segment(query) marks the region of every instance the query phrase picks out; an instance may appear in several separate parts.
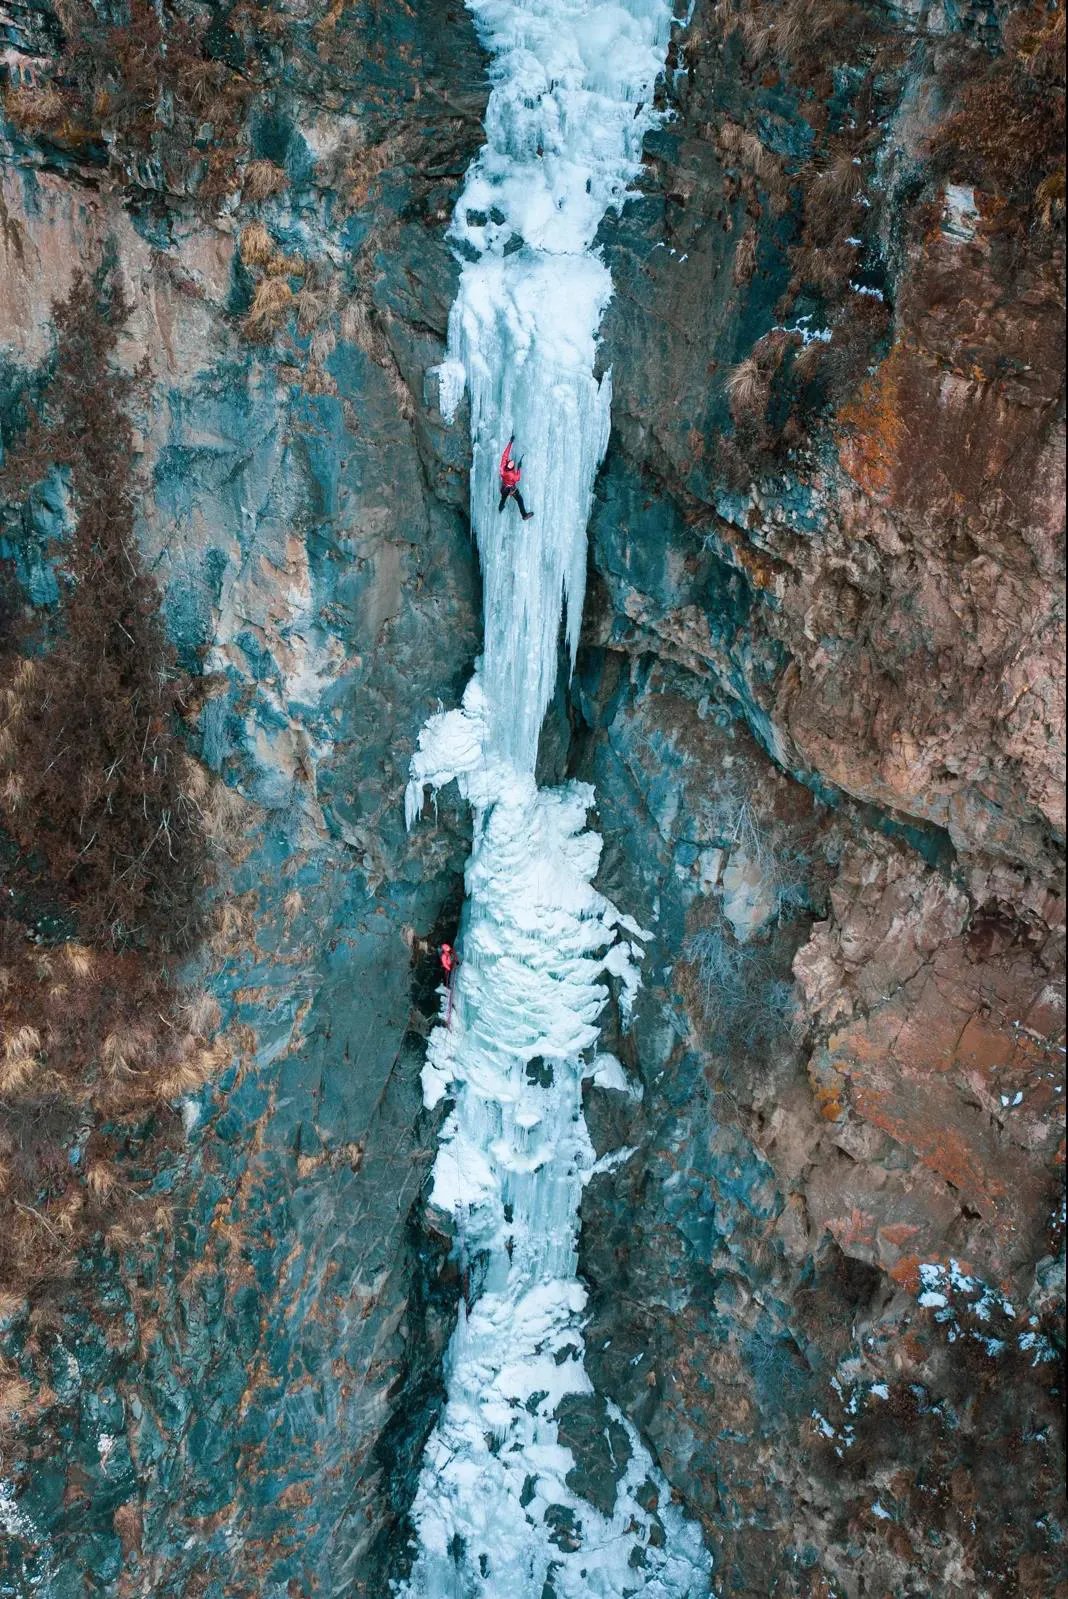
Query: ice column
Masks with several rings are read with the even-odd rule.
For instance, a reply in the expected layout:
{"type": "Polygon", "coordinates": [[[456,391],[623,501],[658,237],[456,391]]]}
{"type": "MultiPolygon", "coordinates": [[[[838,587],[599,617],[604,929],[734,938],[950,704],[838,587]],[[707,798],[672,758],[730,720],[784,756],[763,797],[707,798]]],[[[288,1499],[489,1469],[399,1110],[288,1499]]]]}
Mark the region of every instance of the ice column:
{"type": "Polygon", "coordinates": [[[584,826],[594,795],[586,784],[539,791],[534,780],[538,736],[555,684],[562,621],[573,657],[582,613],[588,520],[595,474],[608,442],[610,385],[595,373],[597,333],[612,283],[592,244],[607,209],[620,206],[637,171],[671,21],[669,0],[468,0],[492,62],[486,145],[468,174],[451,230],[464,259],[445,361],[437,371],[442,412],[451,419],[466,388],[470,401],[473,464],[470,507],[484,578],[485,652],[460,708],[433,716],[420,734],[405,805],[412,826],[426,792],[455,779],[474,809],[474,834],[451,1015],[431,1036],[423,1080],[427,1103],[452,1099],[433,1173],[432,1203],[453,1219],[464,1294],[446,1361],[447,1402],[427,1447],[413,1510],[416,1538],[411,1576],[397,1590],[406,1599],[597,1599],[705,1599],[710,1565],[696,1527],[680,1513],[635,1430],[617,1410],[610,1411],[618,1453],[612,1510],[583,1498],[575,1459],[560,1440],[557,1410],[565,1396],[590,1393],[582,1340],[585,1293],[576,1275],[579,1199],[595,1163],[580,1104],[584,1077],[619,1065],[593,1058],[610,975],[628,1012],[645,934],[593,887],[601,841],[584,826]],[[536,515],[523,524],[513,504],[498,511],[497,460],[512,432],[523,460],[523,492],[536,515]]]}

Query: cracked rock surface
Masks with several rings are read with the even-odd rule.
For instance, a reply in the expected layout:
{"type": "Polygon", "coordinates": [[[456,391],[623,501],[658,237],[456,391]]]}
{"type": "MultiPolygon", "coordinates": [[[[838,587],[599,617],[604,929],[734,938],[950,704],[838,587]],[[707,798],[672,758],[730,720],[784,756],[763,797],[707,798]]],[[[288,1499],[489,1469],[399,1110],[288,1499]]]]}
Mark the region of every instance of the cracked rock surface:
{"type": "MultiPolygon", "coordinates": [[[[607,1033],[631,1085],[586,1090],[596,1152],[634,1147],[585,1191],[580,1272],[590,1289],[589,1366],[596,1390],[559,1417],[590,1504],[610,1502],[632,1419],[709,1542],[723,1599],[1063,1596],[1059,1486],[1063,1331],[1063,216],[966,124],[967,84],[1037,70],[1043,43],[1021,8],[723,5],[697,4],[673,41],[639,193],[600,238],[617,289],[602,330],[614,425],[591,520],[589,598],[576,678],[548,714],[541,767],[593,782],[605,846],[598,886],[652,932],[633,1030],[607,1033]]],[[[0,1300],[0,1384],[22,1383],[13,1430],[0,1403],[0,1593],[228,1598],[383,1593],[399,1551],[462,1284],[422,1204],[436,1128],[418,1085],[436,984],[433,945],[454,931],[469,837],[455,794],[406,835],[402,795],[417,728],[467,681],[481,635],[463,420],[445,429],[424,374],[441,356],[457,270],[444,233],[461,177],[482,136],[485,66],[466,11],[440,3],[261,8],[261,83],[215,164],[197,89],[194,161],[176,161],[182,99],[152,146],[129,141],[118,100],[96,130],[11,99],[12,83],[47,80],[62,49],[64,15],[38,0],[3,23],[8,54],[0,169],[0,438],[13,447],[78,265],[115,273],[131,306],[117,358],[140,378],[133,407],[138,537],[177,656],[196,685],[185,732],[193,758],[228,797],[217,826],[207,931],[188,973],[216,1001],[225,1065],[185,1105],[182,1138],[136,1177],[154,1219],[119,1251],[95,1240],[58,1296],[27,1284],[0,1300]],[[267,282],[289,285],[268,314],[267,282]]],[[[54,607],[73,510],[58,471],[0,527],[3,618],[54,607]]],[[[232,53],[241,9],[202,47],[212,62],[232,53]]]]}

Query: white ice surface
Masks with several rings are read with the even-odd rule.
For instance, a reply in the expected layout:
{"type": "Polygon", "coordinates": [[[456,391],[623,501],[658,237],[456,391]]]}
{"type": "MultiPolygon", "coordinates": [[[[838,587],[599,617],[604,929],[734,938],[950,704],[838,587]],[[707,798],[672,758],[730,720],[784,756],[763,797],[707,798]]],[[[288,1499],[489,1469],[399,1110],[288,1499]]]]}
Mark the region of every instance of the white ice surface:
{"type": "Polygon", "coordinates": [[[587,519],[609,429],[610,383],[595,376],[598,327],[612,289],[608,271],[592,247],[605,211],[622,204],[637,170],[671,23],[666,0],[468,0],[492,62],[486,145],[469,172],[450,231],[464,260],[445,360],[437,370],[439,405],[448,421],[469,394],[473,458],[471,509],[484,580],[485,650],[460,707],[433,715],[420,733],[404,807],[412,827],[427,796],[455,779],[474,811],[474,834],[448,1019],[430,1037],[423,1079],[426,1104],[451,1101],[432,1178],[431,1203],[453,1221],[464,1298],[445,1362],[446,1406],[429,1440],[412,1513],[417,1534],[411,1575],[398,1591],[402,1599],[542,1599],[548,1578],[556,1599],[706,1599],[711,1567],[698,1530],[680,1511],[632,1424],[610,1406],[629,1443],[609,1515],[575,1491],[575,1459],[561,1440],[555,1412],[564,1396],[592,1391],[582,1358],[586,1293],[577,1277],[578,1214],[584,1182],[634,1153],[620,1149],[596,1161],[582,1112],[583,1080],[628,1092],[620,1063],[597,1050],[601,1014],[614,985],[625,1020],[635,997],[645,932],[593,888],[601,840],[585,826],[594,792],[582,783],[539,791],[534,776],[539,732],[556,682],[562,621],[572,653],[577,642],[585,582],[587,519]],[[532,520],[522,523],[513,504],[498,513],[498,460],[513,431],[532,520]]]}
{"type": "Polygon", "coordinates": [[[587,525],[595,473],[608,442],[611,381],[594,377],[598,327],[612,289],[608,270],[591,248],[605,212],[621,205],[640,167],[642,141],[655,119],[651,100],[670,32],[671,12],[666,0],[526,0],[470,0],[476,26],[492,58],[486,144],[470,170],[455,215],[451,233],[466,256],[450,321],[448,355],[438,372],[440,407],[450,420],[466,386],[471,402],[472,518],[483,566],[486,622],[484,681],[497,744],[522,768],[532,767],[540,726],[555,685],[561,601],[565,594],[567,644],[575,651],[584,597],[587,525]],[[513,431],[523,466],[522,490],[535,517],[523,524],[513,504],[498,515],[498,461],[513,431]]]}

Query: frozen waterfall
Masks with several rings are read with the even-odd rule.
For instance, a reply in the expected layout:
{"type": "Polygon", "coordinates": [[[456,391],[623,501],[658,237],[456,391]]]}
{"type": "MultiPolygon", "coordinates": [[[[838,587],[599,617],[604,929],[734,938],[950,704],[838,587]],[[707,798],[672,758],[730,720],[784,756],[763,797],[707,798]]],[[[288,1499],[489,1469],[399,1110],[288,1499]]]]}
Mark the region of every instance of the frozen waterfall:
{"type": "Polygon", "coordinates": [[[451,419],[466,388],[470,398],[473,463],[470,507],[484,576],[485,650],[460,708],[433,716],[421,732],[405,803],[412,826],[427,791],[456,779],[475,811],[451,1015],[431,1036],[423,1078],[427,1104],[452,1098],[433,1175],[432,1203],[454,1219],[465,1296],[446,1359],[447,1402],[427,1448],[412,1514],[418,1542],[401,1599],[621,1599],[625,1595],[701,1599],[709,1594],[709,1561],[696,1526],[682,1515],[631,1423],[610,1407],[617,1437],[627,1437],[610,1514],[576,1491],[576,1460],[560,1440],[556,1411],[562,1397],[592,1392],[583,1359],[584,1291],[576,1276],[578,1213],[583,1185],[597,1167],[580,1105],[584,1077],[620,1068],[594,1053],[611,974],[628,1013],[645,934],[593,887],[601,840],[584,826],[593,791],[581,783],[540,791],[533,780],[539,732],[555,683],[561,619],[573,657],[583,607],[587,525],[594,478],[609,437],[610,386],[594,376],[597,334],[612,283],[592,244],[606,209],[620,206],[636,173],[671,23],[670,0],[468,0],[492,61],[486,144],[468,175],[451,229],[466,257],[450,322],[448,358],[437,371],[442,412],[451,419]],[[534,520],[522,524],[513,504],[498,512],[497,459],[514,431],[534,520]]]}

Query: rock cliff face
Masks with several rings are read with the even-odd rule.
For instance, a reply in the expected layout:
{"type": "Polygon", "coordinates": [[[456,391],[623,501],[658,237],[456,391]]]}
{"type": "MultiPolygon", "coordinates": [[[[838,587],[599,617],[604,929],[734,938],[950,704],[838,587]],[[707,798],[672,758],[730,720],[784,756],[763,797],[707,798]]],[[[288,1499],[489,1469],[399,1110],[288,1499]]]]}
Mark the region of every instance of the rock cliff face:
{"type": "MultiPolygon", "coordinates": [[[[7,392],[17,395],[50,352],[52,313],[78,266],[117,277],[131,307],[118,354],[126,368],[147,367],[135,405],[140,541],[180,658],[197,682],[187,736],[210,800],[217,858],[208,937],[186,974],[214,998],[224,1062],[209,1092],[185,1103],[189,1137],[151,1173],[136,1223],[147,1243],[119,1259],[90,1238],[75,1285],[48,1314],[16,1292],[8,1307],[9,1355],[36,1391],[37,1413],[22,1448],[4,1458],[12,1505],[2,1565],[8,1592],[221,1594],[383,1590],[375,1543],[399,1512],[430,1416],[451,1300],[439,1250],[421,1236],[418,1197],[433,1143],[418,1084],[425,1013],[434,1008],[429,955],[413,959],[413,940],[452,924],[465,846],[445,803],[436,834],[406,838],[401,797],[414,736],[426,713],[468,673],[479,636],[477,572],[466,532],[463,449],[422,404],[423,368],[440,348],[455,272],[442,236],[452,193],[480,136],[481,59],[470,30],[438,12],[418,22],[403,8],[291,19],[265,66],[230,193],[207,202],[114,147],[108,156],[13,129],[4,172],[4,349],[7,392]],[[260,284],[286,283],[294,315],[262,336],[248,321],[260,284]],[[256,172],[270,162],[280,192],[257,199],[256,172]]],[[[55,559],[55,517],[15,507],[6,549],[31,600],[55,559]]],[[[23,38],[23,73],[49,69],[23,38]]]]}
{"type": "Polygon", "coordinates": [[[962,69],[981,78],[989,42],[1014,57],[1021,18],[957,19],[931,11],[920,25],[847,8],[705,9],[697,5],[668,84],[672,120],[648,144],[649,190],[605,240],[617,287],[607,332],[617,423],[592,532],[601,603],[592,611],[578,699],[577,768],[595,780],[609,838],[608,890],[657,920],[662,958],[634,1040],[646,1097],[622,1119],[640,1154],[591,1193],[584,1235],[605,1390],[628,1395],[686,1500],[705,1509],[724,1593],[1051,1593],[1056,1590],[1054,1300],[1063,1290],[1062,950],[1063,730],[1061,239],[1033,206],[1044,168],[1011,178],[960,145],[962,69]]]}
{"type": "MultiPolygon", "coordinates": [[[[617,290],[603,331],[616,419],[591,528],[591,597],[576,683],[553,707],[542,756],[597,785],[605,891],[655,931],[634,1031],[614,1041],[642,1096],[593,1087],[587,1111],[599,1145],[637,1151],[586,1191],[582,1271],[591,1288],[590,1369],[599,1390],[633,1417],[714,1549],[722,1595],[1056,1594],[1059,1365],[1063,1320],[1062,1096],[1062,194],[1055,164],[1059,11],[885,10],[844,3],[708,7],[700,0],[674,43],[642,192],[602,238],[617,290]]],[[[406,837],[401,792],[417,727],[465,682],[481,636],[462,427],[443,428],[423,374],[440,356],[456,273],[443,233],[486,101],[482,57],[463,9],[386,4],[163,14],[172,66],[152,77],[153,19],[31,8],[8,21],[0,325],[6,457],[15,461],[34,407],[48,417],[54,314],[80,266],[126,295],[115,356],[139,381],[129,400],[138,544],[188,691],[180,726],[212,863],[205,927],[172,981],[199,994],[213,1078],[164,1079],[151,1118],[172,1124],[159,1141],[98,1096],[113,1034],[82,1037],[86,1088],[46,1176],[24,1185],[15,1131],[56,1093],[8,1065],[7,1190],[27,1228],[71,1226],[77,1260],[47,1282],[2,1282],[2,1591],[225,1596],[388,1592],[458,1292],[445,1241],[427,1233],[421,1194],[436,1131],[418,1089],[435,976],[426,943],[453,927],[466,844],[458,805],[406,837]],[[94,1223],[91,1140],[103,1138],[134,1210],[94,1223]]],[[[4,688],[61,614],[79,506],[64,465],[4,494],[4,688]]],[[[73,948],[79,905],[49,921],[55,885],[13,871],[4,963],[73,948]]],[[[597,1405],[566,1420],[596,1504],[608,1467],[597,1405]]]]}

